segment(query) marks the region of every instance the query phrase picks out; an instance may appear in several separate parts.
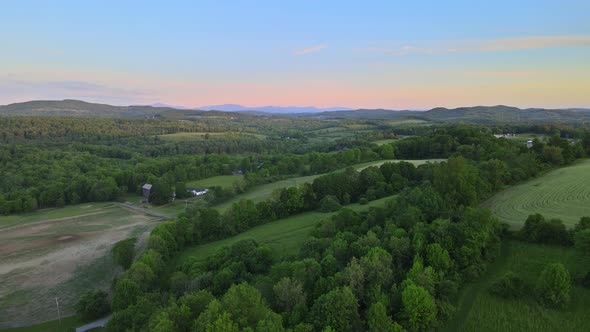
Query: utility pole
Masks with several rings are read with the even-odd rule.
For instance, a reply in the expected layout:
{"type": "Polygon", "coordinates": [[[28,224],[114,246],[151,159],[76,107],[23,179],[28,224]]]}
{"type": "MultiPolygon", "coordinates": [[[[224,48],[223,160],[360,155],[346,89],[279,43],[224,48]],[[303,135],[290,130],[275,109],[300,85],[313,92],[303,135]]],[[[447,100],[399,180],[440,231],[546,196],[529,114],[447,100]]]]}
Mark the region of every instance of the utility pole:
{"type": "Polygon", "coordinates": [[[58,316],[60,326],[61,324],[61,318],[58,299],[56,296],[55,301],[56,301],[58,316]]]}

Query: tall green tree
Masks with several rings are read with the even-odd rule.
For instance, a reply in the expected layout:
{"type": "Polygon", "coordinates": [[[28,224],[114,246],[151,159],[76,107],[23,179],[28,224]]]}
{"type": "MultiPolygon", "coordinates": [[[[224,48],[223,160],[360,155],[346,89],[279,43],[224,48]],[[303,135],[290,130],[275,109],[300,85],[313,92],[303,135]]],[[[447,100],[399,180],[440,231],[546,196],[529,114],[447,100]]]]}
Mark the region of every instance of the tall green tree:
{"type": "Polygon", "coordinates": [[[543,270],[537,281],[536,288],[535,288],[538,299],[543,304],[550,307],[564,307],[568,304],[570,299],[571,281],[569,273],[562,263],[554,263],[546,266],[543,270]]]}
{"type": "Polygon", "coordinates": [[[337,331],[346,332],[358,331],[360,327],[360,319],[358,309],[358,301],[349,287],[342,288],[333,290],[328,293],[323,295],[316,300],[312,308],[311,314],[313,323],[317,330],[321,330],[327,327],[330,327],[337,331]]]}
{"type": "Polygon", "coordinates": [[[436,320],[437,308],[434,300],[428,291],[422,287],[416,285],[412,282],[408,282],[402,292],[402,316],[405,320],[405,325],[410,332],[428,331],[436,325],[436,320]]]}

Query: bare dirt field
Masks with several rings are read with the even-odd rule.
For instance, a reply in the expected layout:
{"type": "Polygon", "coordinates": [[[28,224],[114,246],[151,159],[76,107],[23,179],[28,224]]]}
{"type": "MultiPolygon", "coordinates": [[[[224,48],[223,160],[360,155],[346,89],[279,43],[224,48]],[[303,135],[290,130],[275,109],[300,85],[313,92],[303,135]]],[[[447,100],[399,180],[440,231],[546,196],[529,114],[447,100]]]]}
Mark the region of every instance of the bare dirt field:
{"type": "Polygon", "coordinates": [[[57,318],[56,297],[59,301],[62,317],[74,313],[73,307],[81,294],[88,290],[101,289],[108,289],[113,278],[119,271],[112,262],[110,251],[115,242],[134,236],[144,238],[160,219],[117,206],[104,204],[88,204],[68,208],[62,211],[55,209],[47,212],[39,211],[15,221],[15,217],[0,217],[0,329],[5,328],[29,325],[57,318]]]}

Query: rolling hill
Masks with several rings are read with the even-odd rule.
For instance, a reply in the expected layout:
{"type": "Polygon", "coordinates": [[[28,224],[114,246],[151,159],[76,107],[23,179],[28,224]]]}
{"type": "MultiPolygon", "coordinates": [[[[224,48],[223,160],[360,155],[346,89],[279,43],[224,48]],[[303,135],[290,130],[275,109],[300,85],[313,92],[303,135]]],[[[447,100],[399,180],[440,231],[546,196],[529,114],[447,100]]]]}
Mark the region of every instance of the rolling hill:
{"type": "MultiPolygon", "coordinates": [[[[327,111],[313,107],[262,107],[251,109],[238,105],[216,105],[203,108],[208,109],[220,109],[217,111],[254,116],[258,115],[269,116],[285,115],[300,118],[327,119],[374,120],[418,120],[436,123],[462,122],[466,123],[487,124],[521,123],[532,124],[553,123],[576,124],[582,124],[590,122],[590,112],[586,109],[543,109],[537,108],[521,109],[514,107],[501,105],[495,106],[485,106],[463,107],[451,109],[439,107],[426,111],[415,111],[405,110],[397,111],[382,109],[337,110],[331,109],[327,111]]],[[[116,106],[92,103],[76,100],[63,100],[61,101],[32,101],[0,106],[0,116],[60,116],[83,117],[134,118],[147,118],[158,117],[178,119],[185,119],[197,116],[210,115],[212,111],[191,109],[180,109],[171,107],[149,106],[116,106]]]]}

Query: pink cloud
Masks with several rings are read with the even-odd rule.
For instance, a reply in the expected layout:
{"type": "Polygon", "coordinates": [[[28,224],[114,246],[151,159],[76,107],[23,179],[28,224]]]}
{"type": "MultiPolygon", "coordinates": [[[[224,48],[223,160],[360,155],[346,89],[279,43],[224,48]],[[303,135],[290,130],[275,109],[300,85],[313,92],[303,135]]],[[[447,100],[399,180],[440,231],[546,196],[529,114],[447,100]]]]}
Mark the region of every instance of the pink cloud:
{"type": "Polygon", "coordinates": [[[298,55],[303,55],[313,53],[321,50],[327,48],[327,45],[319,45],[311,47],[301,50],[295,52],[295,55],[300,56],[298,55]]]}

